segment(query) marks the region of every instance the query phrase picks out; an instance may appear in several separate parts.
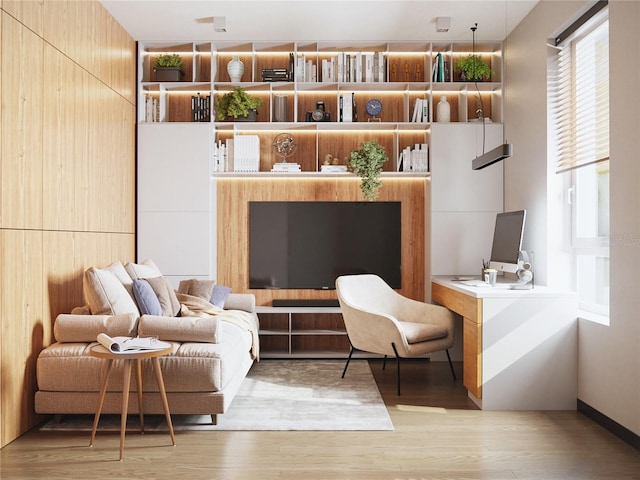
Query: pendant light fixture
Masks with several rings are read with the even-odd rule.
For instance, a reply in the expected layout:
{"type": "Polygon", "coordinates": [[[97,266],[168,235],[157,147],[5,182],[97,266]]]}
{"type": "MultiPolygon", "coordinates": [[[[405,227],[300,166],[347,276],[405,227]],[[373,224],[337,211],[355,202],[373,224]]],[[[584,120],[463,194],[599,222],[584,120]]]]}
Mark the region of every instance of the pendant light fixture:
{"type": "MultiPolygon", "coordinates": [[[[482,122],[482,155],[476,157],[472,162],[472,170],[480,170],[512,156],[512,144],[505,143],[485,153],[485,130],[484,108],[482,98],[477,83],[477,75],[474,75],[474,84],[478,95],[479,103],[479,107],[476,111],[478,114],[478,120],[482,122]]],[[[476,46],[475,33],[477,29],[477,23],[471,28],[472,34],[472,54],[474,58],[476,54],[476,46]]]]}

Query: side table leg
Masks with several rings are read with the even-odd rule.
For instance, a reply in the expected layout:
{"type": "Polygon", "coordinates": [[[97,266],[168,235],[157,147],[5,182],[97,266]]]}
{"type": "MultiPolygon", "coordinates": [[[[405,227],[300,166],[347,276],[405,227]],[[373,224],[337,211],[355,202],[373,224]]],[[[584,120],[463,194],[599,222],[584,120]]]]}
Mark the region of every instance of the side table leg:
{"type": "Polygon", "coordinates": [[[107,387],[109,374],[113,363],[113,359],[108,359],[103,372],[103,376],[101,382],[100,390],[99,399],[94,418],[93,426],[91,435],[90,440],[89,446],[92,446],[94,441],[101,412],[103,405],[107,387]]]}
{"type": "Polygon", "coordinates": [[[176,445],[174,432],[171,419],[166,392],[160,366],[159,357],[153,357],[152,359],[156,378],[162,401],[165,414],[166,421],[168,426],[173,446],[176,445]]]}
{"type": "Polygon", "coordinates": [[[120,455],[119,460],[122,461],[124,452],[124,444],[126,431],[128,407],[130,385],[132,364],[132,360],[126,358],[123,370],[122,393],[121,425],[120,438],[120,455]]]}
{"type": "Polygon", "coordinates": [[[141,430],[141,434],[144,434],[144,425],[143,402],[143,391],[142,374],[142,370],[141,359],[136,359],[136,382],[137,394],[139,413],[140,424],[141,430]]]}

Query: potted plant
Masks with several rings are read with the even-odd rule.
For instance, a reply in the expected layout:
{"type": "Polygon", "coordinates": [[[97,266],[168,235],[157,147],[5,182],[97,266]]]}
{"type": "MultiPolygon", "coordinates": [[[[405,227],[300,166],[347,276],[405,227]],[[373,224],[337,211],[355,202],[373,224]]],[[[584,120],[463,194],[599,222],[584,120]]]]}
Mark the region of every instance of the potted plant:
{"type": "Polygon", "coordinates": [[[234,87],[233,90],[223,95],[216,96],[216,115],[218,119],[223,121],[229,119],[236,121],[255,121],[257,114],[256,109],[264,103],[261,98],[252,97],[243,87],[234,87]]]}
{"type": "Polygon", "coordinates": [[[470,55],[459,58],[454,64],[454,72],[460,72],[462,81],[481,81],[489,79],[494,72],[491,69],[488,63],[482,59],[479,55],[470,54],[470,55]]]}
{"type": "Polygon", "coordinates": [[[363,196],[366,200],[373,200],[377,197],[379,188],[383,185],[379,178],[383,165],[388,159],[384,149],[374,138],[373,140],[362,142],[359,149],[352,151],[348,160],[348,164],[352,167],[354,173],[361,177],[361,188],[363,196]]]}
{"type": "Polygon", "coordinates": [[[177,54],[161,54],[155,59],[154,66],[154,70],[156,74],[156,81],[181,81],[184,74],[182,70],[183,64],[182,58],[177,54]]]}

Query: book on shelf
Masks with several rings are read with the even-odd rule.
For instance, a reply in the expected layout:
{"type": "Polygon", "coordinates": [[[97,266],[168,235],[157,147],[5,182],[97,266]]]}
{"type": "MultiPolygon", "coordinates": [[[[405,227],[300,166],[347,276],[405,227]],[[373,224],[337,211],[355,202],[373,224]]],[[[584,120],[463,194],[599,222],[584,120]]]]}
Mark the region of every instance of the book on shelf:
{"type": "Polygon", "coordinates": [[[199,93],[195,96],[191,96],[191,121],[196,122],[209,122],[211,114],[210,109],[210,96],[203,96],[199,93]]]}
{"type": "Polygon", "coordinates": [[[151,123],[160,122],[159,105],[159,100],[153,96],[147,95],[145,97],[145,121],[151,123]]]}
{"type": "Polygon", "coordinates": [[[260,154],[260,141],[258,135],[235,135],[233,141],[233,172],[259,172],[260,154]]]}
{"type": "Polygon", "coordinates": [[[418,123],[428,123],[429,119],[429,103],[427,99],[416,98],[412,115],[411,122],[418,123]]]}
{"type": "Polygon", "coordinates": [[[346,173],[347,171],[347,166],[345,165],[321,165],[321,172],[324,173],[346,173]]]}
{"type": "Polygon", "coordinates": [[[400,153],[397,163],[397,172],[429,172],[428,148],[428,144],[415,144],[414,149],[409,146],[405,147],[400,153]]]}
{"type": "Polygon", "coordinates": [[[137,337],[117,336],[111,337],[104,333],[100,333],[97,337],[97,342],[113,353],[125,354],[146,351],[161,350],[171,346],[169,343],[160,341],[155,337],[137,337]]]}

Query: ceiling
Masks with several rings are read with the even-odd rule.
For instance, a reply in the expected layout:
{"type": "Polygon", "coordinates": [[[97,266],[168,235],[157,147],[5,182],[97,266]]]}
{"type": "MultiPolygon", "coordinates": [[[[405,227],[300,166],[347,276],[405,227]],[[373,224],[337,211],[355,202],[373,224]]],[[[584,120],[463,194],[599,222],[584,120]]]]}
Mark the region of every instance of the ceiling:
{"type": "Polygon", "coordinates": [[[334,42],[399,41],[470,41],[472,37],[470,28],[477,22],[476,41],[503,40],[539,1],[537,0],[353,0],[344,1],[332,0],[292,0],[288,1],[248,0],[221,1],[209,0],[100,0],[102,4],[136,41],[228,41],[235,42],[258,41],[334,42]],[[446,33],[436,33],[436,17],[451,17],[450,31],[446,33]],[[226,33],[214,32],[213,16],[226,18],[226,33]]]}

